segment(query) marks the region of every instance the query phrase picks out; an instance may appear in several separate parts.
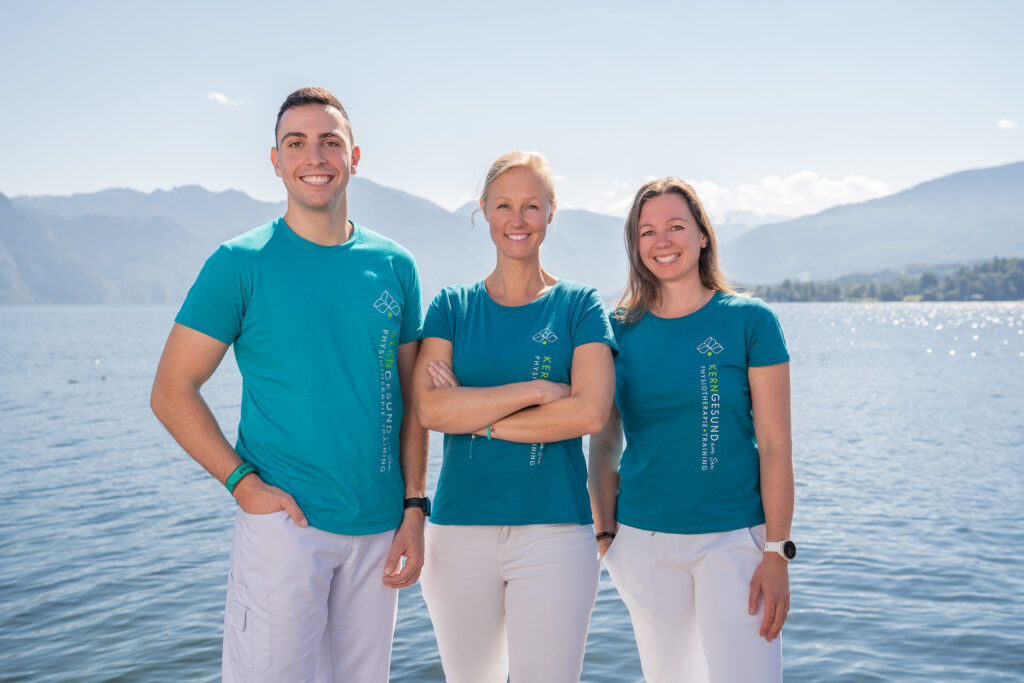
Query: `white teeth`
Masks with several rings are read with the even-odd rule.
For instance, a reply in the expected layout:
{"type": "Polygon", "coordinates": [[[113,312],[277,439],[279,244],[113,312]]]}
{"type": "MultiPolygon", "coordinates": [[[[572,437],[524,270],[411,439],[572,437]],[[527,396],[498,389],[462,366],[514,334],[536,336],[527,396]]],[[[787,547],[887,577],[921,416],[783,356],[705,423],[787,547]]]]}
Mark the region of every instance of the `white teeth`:
{"type": "Polygon", "coordinates": [[[528,234],[506,234],[505,236],[509,239],[514,241],[518,241],[525,240],[528,236],[528,234]]]}
{"type": "Polygon", "coordinates": [[[309,184],[319,186],[327,184],[330,180],[330,176],[317,175],[315,176],[305,176],[300,179],[309,184]]]}
{"type": "Polygon", "coordinates": [[[655,261],[659,263],[670,263],[675,261],[679,258],[679,254],[670,254],[672,255],[659,256],[654,258],[655,261]]]}

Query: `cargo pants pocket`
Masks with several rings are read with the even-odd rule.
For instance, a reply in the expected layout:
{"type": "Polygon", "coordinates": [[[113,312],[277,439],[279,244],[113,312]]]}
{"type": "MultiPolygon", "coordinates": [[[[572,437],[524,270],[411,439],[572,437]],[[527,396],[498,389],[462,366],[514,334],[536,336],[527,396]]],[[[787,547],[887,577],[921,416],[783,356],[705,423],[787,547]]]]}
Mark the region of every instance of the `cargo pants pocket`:
{"type": "Polygon", "coordinates": [[[233,577],[229,577],[225,625],[226,654],[230,656],[239,670],[258,674],[267,670],[271,663],[271,654],[269,592],[250,589],[233,577]]]}

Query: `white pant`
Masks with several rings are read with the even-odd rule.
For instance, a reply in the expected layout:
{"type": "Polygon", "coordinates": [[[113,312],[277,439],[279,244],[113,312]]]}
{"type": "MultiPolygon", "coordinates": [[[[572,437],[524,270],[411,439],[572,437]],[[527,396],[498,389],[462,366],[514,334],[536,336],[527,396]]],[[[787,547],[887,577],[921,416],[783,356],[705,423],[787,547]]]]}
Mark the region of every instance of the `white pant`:
{"type": "Polygon", "coordinates": [[[231,554],[224,629],[222,673],[223,682],[248,681],[297,683],[301,681],[350,681],[362,683],[387,682],[397,605],[397,590],[382,584],[384,564],[394,536],[393,531],[367,536],[345,536],[296,525],[284,511],[263,515],[248,514],[239,509],[235,522],[231,554]]]}
{"type": "Polygon", "coordinates": [[[646,683],[690,682],[739,683],[777,682],[782,680],[781,637],[767,643],[758,633],[763,616],[763,599],[755,616],[748,613],[749,582],[763,557],[764,525],[722,533],[688,534],[655,533],[621,525],[603,561],[630,614],[646,683]]]}
{"type": "Polygon", "coordinates": [[[421,579],[422,591],[433,625],[447,683],[505,683],[510,673],[512,683],[574,683],[579,680],[590,616],[596,600],[600,568],[592,525],[461,526],[427,524],[426,557],[421,579]]]}

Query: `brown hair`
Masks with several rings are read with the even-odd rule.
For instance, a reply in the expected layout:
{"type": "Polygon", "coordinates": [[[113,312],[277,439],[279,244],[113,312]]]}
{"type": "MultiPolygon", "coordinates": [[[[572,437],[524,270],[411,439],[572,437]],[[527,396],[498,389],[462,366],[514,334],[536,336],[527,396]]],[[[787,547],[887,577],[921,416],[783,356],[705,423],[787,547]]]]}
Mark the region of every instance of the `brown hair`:
{"type": "Polygon", "coordinates": [[[639,249],[639,226],[641,210],[646,202],[652,198],[667,194],[677,194],[686,201],[699,228],[707,240],[707,244],[701,249],[698,262],[699,275],[703,286],[714,291],[736,293],[725,277],[719,265],[717,255],[717,243],[712,225],[694,189],[687,183],[677,178],[669,177],[648,182],[637,192],[626,220],[624,231],[624,238],[629,264],[629,275],[626,289],[618,304],[613,316],[624,323],[631,324],[636,322],[651,309],[658,299],[660,283],[656,276],[643,264],[639,249]]]}
{"type": "Polygon", "coordinates": [[[288,95],[280,107],[275,126],[275,146],[277,142],[277,137],[280,121],[285,112],[292,108],[310,104],[318,104],[331,106],[337,109],[341,114],[349,128],[350,141],[354,142],[349,116],[340,102],[335,96],[325,89],[317,87],[306,87],[297,90],[288,95]]]}

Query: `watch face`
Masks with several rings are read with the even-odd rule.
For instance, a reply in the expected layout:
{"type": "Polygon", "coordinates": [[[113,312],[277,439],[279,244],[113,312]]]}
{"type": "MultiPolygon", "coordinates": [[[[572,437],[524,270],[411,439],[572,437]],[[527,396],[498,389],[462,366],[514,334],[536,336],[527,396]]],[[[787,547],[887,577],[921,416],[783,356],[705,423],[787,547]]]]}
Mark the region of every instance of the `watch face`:
{"type": "Polygon", "coordinates": [[[797,552],[795,543],[791,541],[784,542],[782,550],[787,560],[791,560],[795,558],[797,552]]]}

